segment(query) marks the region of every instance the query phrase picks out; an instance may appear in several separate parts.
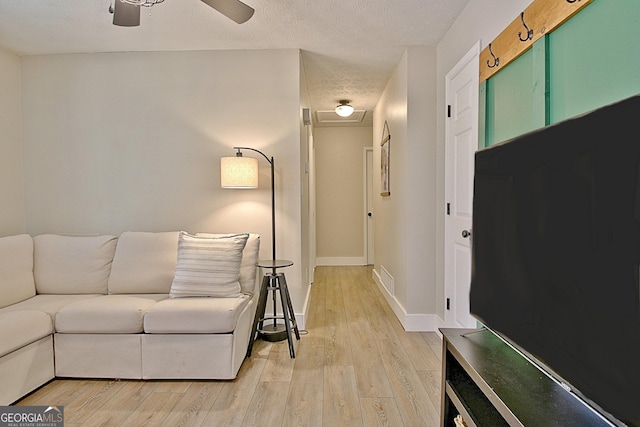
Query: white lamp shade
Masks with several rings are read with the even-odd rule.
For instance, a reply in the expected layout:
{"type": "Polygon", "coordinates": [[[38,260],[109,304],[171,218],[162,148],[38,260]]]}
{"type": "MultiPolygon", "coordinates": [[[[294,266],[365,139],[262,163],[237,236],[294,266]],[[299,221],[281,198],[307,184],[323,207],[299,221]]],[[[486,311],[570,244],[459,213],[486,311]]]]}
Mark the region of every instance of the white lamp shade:
{"type": "Polygon", "coordinates": [[[349,117],[354,111],[354,107],[350,105],[346,104],[342,104],[338,106],[337,106],[335,110],[336,114],[342,117],[349,117]]]}
{"type": "Polygon", "coordinates": [[[224,188],[250,189],[258,187],[258,159],[247,157],[239,157],[221,157],[221,187],[224,188]]]}

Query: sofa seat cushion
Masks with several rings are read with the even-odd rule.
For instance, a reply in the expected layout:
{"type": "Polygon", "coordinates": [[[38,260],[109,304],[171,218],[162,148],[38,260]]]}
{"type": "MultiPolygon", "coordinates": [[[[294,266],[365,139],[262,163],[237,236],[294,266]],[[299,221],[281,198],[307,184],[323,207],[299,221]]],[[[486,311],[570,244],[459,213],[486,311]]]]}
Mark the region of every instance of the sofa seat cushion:
{"type": "Polygon", "coordinates": [[[0,330],[0,357],[19,349],[40,339],[53,333],[53,325],[51,317],[46,313],[33,310],[23,310],[19,311],[6,311],[0,312],[0,324],[4,326],[0,330]]]}
{"type": "Polygon", "coordinates": [[[203,297],[168,299],[157,303],[147,311],[144,321],[144,332],[149,333],[175,334],[228,333],[233,332],[240,314],[250,300],[250,296],[243,295],[235,298],[211,298],[203,297]]]}
{"type": "Polygon", "coordinates": [[[102,333],[106,334],[123,333],[143,333],[143,321],[146,311],[159,301],[167,298],[167,294],[150,294],[148,295],[108,295],[69,304],[61,309],[57,314],[55,320],[55,328],[58,333],[73,333],[77,334],[88,333],[102,333]]]}
{"type": "Polygon", "coordinates": [[[9,311],[30,310],[41,311],[46,313],[53,319],[58,311],[63,307],[71,303],[101,296],[97,294],[92,295],[88,294],[83,294],[81,295],[38,295],[26,300],[0,309],[0,312],[9,311]]]}

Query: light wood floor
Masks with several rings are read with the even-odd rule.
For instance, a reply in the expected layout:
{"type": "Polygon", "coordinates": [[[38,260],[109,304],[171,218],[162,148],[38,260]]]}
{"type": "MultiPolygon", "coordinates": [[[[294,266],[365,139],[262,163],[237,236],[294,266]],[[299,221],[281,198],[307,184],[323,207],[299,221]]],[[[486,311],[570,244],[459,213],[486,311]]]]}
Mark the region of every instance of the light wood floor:
{"type": "Polygon", "coordinates": [[[349,426],[438,426],[440,402],[441,342],[436,333],[406,333],[371,278],[371,267],[319,267],[312,288],[310,311],[306,326],[308,331],[296,345],[297,358],[290,359],[286,340],[275,344],[256,340],[252,356],[245,360],[237,378],[232,381],[141,381],[119,380],[54,380],[20,401],[16,405],[53,405],[64,406],[66,426],[264,426],[349,426]]]}

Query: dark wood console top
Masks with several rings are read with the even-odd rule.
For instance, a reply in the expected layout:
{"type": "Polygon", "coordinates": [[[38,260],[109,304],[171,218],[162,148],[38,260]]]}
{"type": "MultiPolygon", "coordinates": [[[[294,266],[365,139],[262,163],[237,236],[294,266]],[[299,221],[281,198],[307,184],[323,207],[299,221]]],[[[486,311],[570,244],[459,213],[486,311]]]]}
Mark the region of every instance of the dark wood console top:
{"type": "Polygon", "coordinates": [[[453,425],[452,420],[458,413],[462,414],[467,425],[488,426],[504,425],[521,426],[607,426],[611,425],[600,416],[510,346],[488,330],[462,329],[440,329],[444,336],[443,373],[442,425],[446,426],[453,425]]]}

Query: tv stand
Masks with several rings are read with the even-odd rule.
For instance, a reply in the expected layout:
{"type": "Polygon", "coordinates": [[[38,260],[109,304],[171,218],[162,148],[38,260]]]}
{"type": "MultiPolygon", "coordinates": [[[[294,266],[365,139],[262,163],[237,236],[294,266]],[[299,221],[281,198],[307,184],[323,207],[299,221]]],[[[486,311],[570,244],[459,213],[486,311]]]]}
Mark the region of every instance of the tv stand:
{"type": "Polygon", "coordinates": [[[460,414],[467,427],[498,426],[611,426],[603,418],[550,378],[520,354],[487,329],[441,329],[443,336],[441,426],[456,426],[454,419],[460,414]]]}

